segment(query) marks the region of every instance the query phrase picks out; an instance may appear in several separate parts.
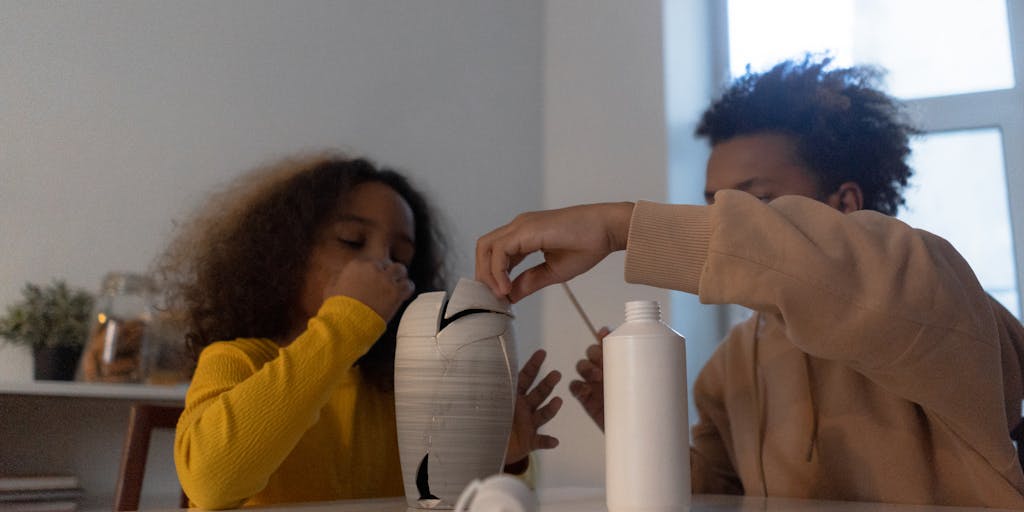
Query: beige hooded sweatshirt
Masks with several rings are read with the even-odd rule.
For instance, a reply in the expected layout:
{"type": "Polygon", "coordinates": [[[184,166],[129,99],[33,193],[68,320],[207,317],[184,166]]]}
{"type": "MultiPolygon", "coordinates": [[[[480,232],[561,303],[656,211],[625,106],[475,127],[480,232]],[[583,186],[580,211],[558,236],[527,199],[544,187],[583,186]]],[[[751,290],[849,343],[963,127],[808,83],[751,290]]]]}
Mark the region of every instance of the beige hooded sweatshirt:
{"type": "Polygon", "coordinates": [[[765,204],[745,192],[719,191],[712,206],[685,206],[640,202],[635,207],[630,228],[626,264],[626,281],[696,293],[703,303],[744,305],[757,313],[731,331],[699,375],[692,392],[700,418],[693,430],[692,479],[694,493],[725,493],[901,503],[1024,508],[1024,476],[1008,433],[1021,421],[1024,327],[986,294],[965,260],[945,240],[873,211],[843,214],[818,201],[790,195],[765,204]]]}

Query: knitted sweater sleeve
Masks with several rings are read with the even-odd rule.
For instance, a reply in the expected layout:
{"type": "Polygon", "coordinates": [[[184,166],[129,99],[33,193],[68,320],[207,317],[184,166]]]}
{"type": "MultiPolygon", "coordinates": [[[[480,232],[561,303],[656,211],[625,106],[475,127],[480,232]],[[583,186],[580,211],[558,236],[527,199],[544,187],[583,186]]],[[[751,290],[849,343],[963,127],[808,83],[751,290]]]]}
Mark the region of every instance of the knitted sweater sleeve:
{"type": "Polygon", "coordinates": [[[743,192],[719,191],[712,206],[674,206],[640,202],[635,208],[630,230],[626,261],[626,281],[697,293],[703,303],[740,304],[766,314],[780,316],[793,343],[808,354],[848,365],[893,393],[921,406],[1018,488],[1019,470],[1007,438],[1000,356],[999,330],[989,299],[967,263],[945,240],[873,211],[843,214],[818,201],[790,195],[766,204],[743,192]]]}
{"type": "Polygon", "coordinates": [[[217,509],[238,507],[265,487],[269,479],[305,433],[318,419],[320,411],[353,363],[366,352],[384,331],[385,323],[372,309],[349,297],[333,297],[325,301],[317,315],[309,321],[306,331],[285,348],[278,348],[265,340],[239,340],[212,344],[202,352],[186,400],[186,407],[176,430],[174,453],[177,472],[184,490],[193,502],[203,508],[217,509]]]}

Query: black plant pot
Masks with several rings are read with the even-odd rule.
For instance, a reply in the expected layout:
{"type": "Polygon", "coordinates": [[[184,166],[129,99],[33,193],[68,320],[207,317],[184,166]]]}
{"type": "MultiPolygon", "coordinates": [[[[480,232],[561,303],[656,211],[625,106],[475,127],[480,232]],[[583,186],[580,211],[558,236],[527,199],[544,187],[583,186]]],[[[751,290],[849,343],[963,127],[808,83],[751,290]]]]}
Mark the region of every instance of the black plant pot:
{"type": "Polygon", "coordinates": [[[78,362],[82,352],[82,347],[57,346],[53,347],[47,346],[37,346],[33,348],[34,358],[34,380],[56,380],[67,381],[74,380],[78,362]]]}

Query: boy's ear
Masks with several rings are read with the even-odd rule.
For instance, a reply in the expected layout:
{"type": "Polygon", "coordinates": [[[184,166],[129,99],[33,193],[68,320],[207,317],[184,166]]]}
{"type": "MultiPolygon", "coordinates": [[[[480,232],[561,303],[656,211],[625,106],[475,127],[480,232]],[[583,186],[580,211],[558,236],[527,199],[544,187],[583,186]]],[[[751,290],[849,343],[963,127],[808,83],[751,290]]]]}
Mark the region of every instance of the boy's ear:
{"type": "Polygon", "coordinates": [[[856,182],[843,182],[831,195],[829,195],[826,201],[829,205],[843,213],[849,213],[863,209],[863,193],[860,187],[856,182]]]}

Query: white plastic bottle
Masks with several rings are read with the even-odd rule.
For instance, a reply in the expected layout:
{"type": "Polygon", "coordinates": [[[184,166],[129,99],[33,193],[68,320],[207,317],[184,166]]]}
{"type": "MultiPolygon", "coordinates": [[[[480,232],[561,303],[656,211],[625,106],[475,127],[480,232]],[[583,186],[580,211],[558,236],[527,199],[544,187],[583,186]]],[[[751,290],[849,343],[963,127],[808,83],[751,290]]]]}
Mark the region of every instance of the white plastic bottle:
{"type": "Polygon", "coordinates": [[[607,507],[610,512],[686,512],[690,504],[690,477],[685,338],[660,321],[660,305],[655,301],[629,301],[625,307],[626,321],[606,337],[603,344],[607,507]]]}

